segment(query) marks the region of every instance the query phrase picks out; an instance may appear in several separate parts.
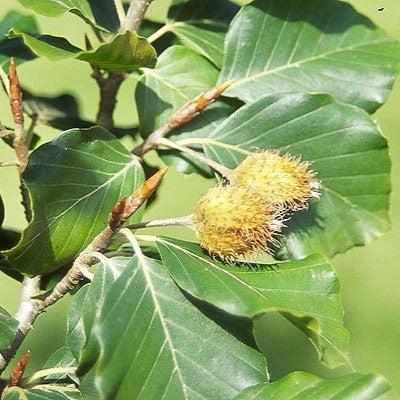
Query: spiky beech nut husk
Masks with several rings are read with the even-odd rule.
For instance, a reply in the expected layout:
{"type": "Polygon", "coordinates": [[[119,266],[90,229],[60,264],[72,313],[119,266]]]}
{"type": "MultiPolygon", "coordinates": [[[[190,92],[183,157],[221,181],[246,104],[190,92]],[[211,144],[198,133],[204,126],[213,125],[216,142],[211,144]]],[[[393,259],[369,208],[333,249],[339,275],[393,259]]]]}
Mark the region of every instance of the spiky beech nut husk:
{"type": "Polygon", "coordinates": [[[319,191],[320,185],[316,178],[315,172],[311,170],[307,162],[303,162],[298,158],[288,155],[281,155],[277,152],[272,150],[268,150],[261,153],[255,153],[247,157],[233,172],[230,178],[231,184],[249,187],[276,203],[281,204],[294,211],[299,210],[306,209],[308,205],[308,200],[314,197],[319,197],[319,191]]]}
{"type": "Polygon", "coordinates": [[[225,261],[232,262],[236,260],[246,258],[259,251],[268,249],[268,245],[275,242],[274,236],[281,231],[283,226],[282,217],[282,211],[252,189],[241,187],[228,186],[215,186],[204,194],[195,207],[193,220],[198,240],[201,246],[208,251],[210,255],[215,256],[225,261]]]}

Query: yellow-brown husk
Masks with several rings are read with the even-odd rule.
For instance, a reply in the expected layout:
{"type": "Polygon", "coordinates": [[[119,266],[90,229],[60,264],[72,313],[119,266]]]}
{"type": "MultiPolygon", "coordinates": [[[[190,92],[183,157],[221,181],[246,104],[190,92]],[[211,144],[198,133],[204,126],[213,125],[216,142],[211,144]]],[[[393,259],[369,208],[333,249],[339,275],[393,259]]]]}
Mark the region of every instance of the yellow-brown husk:
{"type": "Polygon", "coordinates": [[[246,258],[258,251],[267,249],[268,244],[274,242],[274,237],[282,228],[281,210],[251,189],[242,187],[234,187],[229,185],[212,187],[199,201],[194,211],[194,224],[198,240],[201,246],[207,250],[210,254],[226,261],[234,261],[241,258],[246,258]]]}
{"type": "Polygon", "coordinates": [[[261,195],[278,204],[284,205],[291,210],[295,211],[307,208],[308,200],[314,197],[318,197],[318,191],[319,185],[314,172],[309,167],[308,163],[302,162],[297,158],[289,155],[280,155],[275,151],[268,150],[261,153],[256,153],[249,156],[234,170],[230,179],[231,184],[251,188],[261,195]]]}

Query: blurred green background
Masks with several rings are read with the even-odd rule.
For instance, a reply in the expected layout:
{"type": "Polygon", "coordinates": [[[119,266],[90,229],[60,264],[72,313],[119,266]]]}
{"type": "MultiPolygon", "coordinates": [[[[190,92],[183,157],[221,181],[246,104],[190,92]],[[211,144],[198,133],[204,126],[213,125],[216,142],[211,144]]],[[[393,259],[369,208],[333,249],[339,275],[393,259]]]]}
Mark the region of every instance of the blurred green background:
{"type": "MultiPolygon", "coordinates": [[[[400,82],[398,82],[387,103],[375,114],[384,134],[388,138],[393,165],[393,192],[391,208],[392,231],[365,248],[357,248],[335,258],[332,263],[337,269],[341,279],[347,326],[351,333],[354,367],[360,371],[371,371],[386,376],[392,384],[394,390],[381,398],[389,400],[400,399],[400,238],[400,156],[400,82]]],[[[51,63],[41,59],[21,65],[19,69],[22,84],[36,94],[57,95],[67,92],[73,94],[79,99],[83,117],[93,119],[96,112],[98,92],[95,82],[90,77],[91,69],[86,63],[75,61],[51,63]]],[[[300,333],[274,315],[263,320],[256,328],[265,330],[266,341],[265,345],[272,377],[276,379],[292,370],[305,369],[325,375],[332,374],[319,365],[311,345],[300,333]]],[[[197,176],[184,176],[172,170],[163,184],[156,199],[146,211],[145,219],[150,219],[189,214],[197,198],[210,186],[211,182],[197,176]]],[[[31,370],[39,367],[53,350],[63,342],[65,334],[65,319],[69,298],[54,307],[39,319],[24,346],[32,351],[31,370]]],[[[349,2],[400,41],[400,0],[352,0],[349,2]]],[[[20,229],[26,225],[19,201],[17,170],[11,168],[0,168],[0,191],[5,203],[6,211],[5,228],[20,229]]],[[[59,19],[38,18],[42,32],[58,35],[68,32],[69,39],[75,44],[83,46],[83,34],[88,27],[72,14],[59,19]]],[[[119,95],[119,101],[115,119],[119,124],[132,125],[136,120],[137,116],[134,104],[134,78],[125,82],[119,95]]],[[[18,304],[19,285],[2,273],[0,279],[0,304],[11,312],[15,311],[18,304]]],[[[168,0],[155,0],[151,7],[149,16],[160,21],[166,16],[168,0]]],[[[7,97],[0,92],[0,120],[6,125],[11,123],[7,97]]],[[[11,9],[26,12],[15,0],[0,0],[0,19],[11,9]]],[[[0,143],[0,161],[12,159],[14,153],[4,144],[0,143]]],[[[56,131],[40,126],[38,132],[47,141],[56,135],[56,131]]],[[[175,230],[164,230],[160,232],[191,239],[189,232],[175,230]]]]}

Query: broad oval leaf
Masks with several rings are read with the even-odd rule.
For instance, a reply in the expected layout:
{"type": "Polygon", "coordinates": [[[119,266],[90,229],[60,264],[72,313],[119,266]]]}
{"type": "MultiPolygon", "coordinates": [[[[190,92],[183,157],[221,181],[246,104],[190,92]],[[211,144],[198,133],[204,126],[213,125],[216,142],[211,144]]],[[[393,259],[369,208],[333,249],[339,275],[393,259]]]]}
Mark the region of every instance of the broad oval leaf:
{"type": "Polygon", "coordinates": [[[227,0],[173,0],[169,11],[166,26],[160,29],[173,32],[184,44],[207,58],[220,68],[222,64],[225,36],[228,29],[228,24],[240,8],[227,0]]]}
{"type": "Polygon", "coordinates": [[[24,42],[37,56],[44,57],[51,61],[59,61],[72,58],[87,62],[100,68],[109,71],[120,71],[129,72],[136,71],[143,67],[152,68],[155,64],[157,55],[155,50],[151,44],[146,39],[139,36],[134,32],[126,31],[125,33],[116,35],[110,43],[103,43],[95,49],[85,51],[73,45],[64,38],[55,36],[45,35],[34,36],[14,28],[8,32],[8,38],[21,38],[24,42]]]}
{"type": "Polygon", "coordinates": [[[244,317],[255,318],[267,312],[277,311],[307,334],[318,351],[323,362],[332,367],[340,365],[351,365],[349,353],[349,335],[343,324],[343,308],[340,300],[338,279],[334,270],[323,257],[315,255],[302,260],[282,263],[274,265],[264,264],[252,264],[250,268],[229,265],[213,260],[203,252],[198,244],[168,238],[156,240],[163,262],[179,286],[195,297],[222,309],[231,314],[244,317]]]}
{"type": "MultiPolygon", "coordinates": [[[[136,92],[136,100],[140,123],[140,130],[144,137],[146,136],[165,123],[170,115],[192,99],[211,87],[216,83],[218,76],[218,70],[207,60],[193,51],[183,46],[172,46],[160,55],[157,61],[155,69],[145,69],[143,74],[139,80],[136,92]]],[[[212,121],[206,120],[206,124],[212,121]]]]}
{"type": "Polygon", "coordinates": [[[65,132],[54,140],[41,146],[31,154],[29,163],[23,177],[31,196],[34,215],[33,220],[24,231],[18,245],[5,253],[13,269],[32,275],[48,273],[69,262],[92,241],[92,240],[107,224],[109,213],[120,198],[133,192],[143,180],[143,172],[138,159],[130,154],[113,135],[101,128],[96,127],[88,129],[73,129],[65,132]]]}
{"type": "MultiPolygon", "coordinates": [[[[136,90],[136,102],[138,109],[141,136],[145,137],[164,124],[171,115],[189,101],[214,86],[218,77],[218,70],[207,60],[192,50],[182,46],[172,46],[160,55],[154,70],[144,69],[144,73],[139,80],[136,90]]],[[[201,137],[205,136],[232,112],[232,107],[226,103],[219,101],[209,107],[195,119],[172,133],[181,137],[190,136],[201,137]]],[[[168,163],[172,163],[182,171],[194,171],[191,162],[173,154],[164,158],[168,163]]],[[[162,158],[164,153],[160,151],[162,158]]]]}
{"type": "Polygon", "coordinates": [[[294,372],[279,380],[269,384],[260,384],[245,390],[234,399],[237,400],[285,400],[289,399],[298,400],[347,400],[351,399],[364,400],[371,400],[378,397],[390,389],[390,387],[386,380],[382,377],[370,374],[364,374],[354,373],[331,379],[324,379],[308,373],[302,372],[294,372]]]}
{"type": "Polygon", "coordinates": [[[346,2],[334,0],[255,0],[240,11],[232,22],[226,39],[225,56],[220,78],[221,82],[232,79],[236,82],[225,94],[247,101],[255,100],[270,94],[297,91],[329,93],[343,101],[357,105],[371,112],[375,111],[386,99],[392,87],[400,62],[400,46],[365,17],[359,14],[346,2]]]}
{"type": "Polygon", "coordinates": [[[259,151],[265,149],[278,149],[282,154],[289,153],[311,163],[311,168],[317,172],[317,176],[322,184],[322,194],[320,200],[313,200],[308,211],[295,214],[282,238],[282,245],[278,255],[283,258],[293,257],[302,258],[312,253],[319,252],[332,256],[353,247],[369,243],[390,228],[388,216],[390,185],[390,162],[386,140],[381,134],[379,128],[366,112],[353,106],[336,102],[332,97],[325,95],[290,94],[270,96],[244,106],[227,119],[205,139],[185,139],[182,144],[203,144],[208,156],[233,169],[245,158],[249,151],[259,151]]]}
{"type": "Polygon", "coordinates": [[[81,400],[83,399],[80,391],[73,385],[47,384],[41,384],[25,389],[18,387],[12,387],[6,390],[2,398],[4,400],[81,400]]]}
{"type": "Polygon", "coordinates": [[[8,63],[11,56],[15,58],[18,65],[25,61],[33,59],[35,56],[23,43],[21,39],[17,38],[9,40],[6,35],[10,29],[14,27],[30,34],[38,34],[39,30],[36,21],[34,17],[30,15],[25,15],[15,11],[9,11],[0,22],[0,65],[3,69],[8,70],[8,63]]]}
{"type": "MultiPolygon", "coordinates": [[[[83,347],[86,343],[87,348],[92,345],[93,340],[90,341],[94,320],[97,313],[101,311],[108,289],[120,275],[125,265],[125,264],[115,257],[110,263],[105,256],[103,263],[99,264],[91,284],[87,285],[80,289],[74,298],[74,300],[70,307],[67,323],[67,342],[70,349],[74,355],[75,359],[80,360],[83,347]]],[[[95,362],[95,358],[89,362],[95,362]]]]}
{"type": "Polygon", "coordinates": [[[13,318],[6,310],[0,307],[0,350],[7,349],[12,343],[16,333],[18,329],[18,321],[13,318]]]}
{"type": "MultiPolygon", "coordinates": [[[[121,258],[117,261],[124,264],[123,272],[98,299],[101,305],[97,311],[85,309],[83,319],[89,312],[92,322],[85,326],[92,326],[80,360],[81,389],[84,395],[94,398],[118,400],[123,399],[147,399],[184,400],[206,398],[210,400],[232,399],[243,389],[255,382],[266,381],[264,360],[261,354],[238,341],[213,322],[209,320],[186,299],[175,285],[165,269],[157,262],[141,255],[130,258],[121,258]]],[[[113,264],[113,259],[106,263],[113,264]]]]}
{"type": "Polygon", "coordinates": [[[52,353],[47,361],[43,366],[41,371],[43,374],[42,382],[49,383],[59,382],[60,383],[64,382],[64,383],[68,380],[77,384],[78,386],[79,382],[74,372],[64,372],[67,370],[72,370],[77,367],[77,363],[75,358],[71,350],[68,346],[63,346],[52,353]],[[46,372],[46,375],[43,373],[46,372]]]}

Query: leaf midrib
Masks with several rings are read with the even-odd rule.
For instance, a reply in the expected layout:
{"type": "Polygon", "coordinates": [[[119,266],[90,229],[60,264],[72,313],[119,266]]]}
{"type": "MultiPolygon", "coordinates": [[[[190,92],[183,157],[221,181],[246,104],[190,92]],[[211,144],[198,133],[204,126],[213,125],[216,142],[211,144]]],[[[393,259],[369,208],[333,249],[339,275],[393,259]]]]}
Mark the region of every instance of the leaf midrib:
{"type": "MultiPolygon", "coordinates": [[[[120,177],[124,173],[131,167],[138,163],[137,158],[133,158],[130,162],[126,164],[124,168],[123,168],[102,184],[96,187],[96,189],[88,193],[84,196],[80,198],[65,210],[52,219],[53,220],[49,223],[40,231],[27,242],[24,250],[18,256],[14,258],[16,260],[22,257],[30,248],[32,243],[45,232],[57,221],[67,213],[81,202],[95,194],[97,192],[111,184],[114,180],[120,177]]],[[[31,226],[35,224],[39,224],[42,222],[40,221],[37,222],[33,220],[31,226]]],[[[25,238],[21,237],[21,242],[25,238]]]]}
{"type": "Polygon", "coordinates": [[[227,92],[231,89],[241,85],[246,82],[251,81],[282,71],[297,67],[310,62],[320,60],[328,56],[336,54],[342,53],[367,46],[377,44],[385,43],[389,43],[392,41],[389,39],[384,40],[380,39],[372,41],[339,49],[331,50],[333,51],[323,53],[316,56],[309,57],[299,61],[289,63],[276,68],[265,71],[260,72],[260,73],[248,76],[233,83],[231,87],[227,92]]]}
{"type": "Polygon", "coordinates": [[[158,294],[154,286],[150,275],[148,269],[150,266],[148,262],[146,257],[142,254],[139,253],[137,254],[139,265],[141,264],[141,268],[142,272],[150,290],[150,293],[153,300],[154,305],[159,317],[165,336],[167,342],[169,347],[173,362],[178,373],[179,380],[180,380],[184,396],[186,400],[190,400],[187,391],[187,387],[183,378],[183,375],[175,353],[176,350],[171,338],[168,327],[166,323],[166,318],[163,313],[162,309],[157,296],[158,294]]]}

